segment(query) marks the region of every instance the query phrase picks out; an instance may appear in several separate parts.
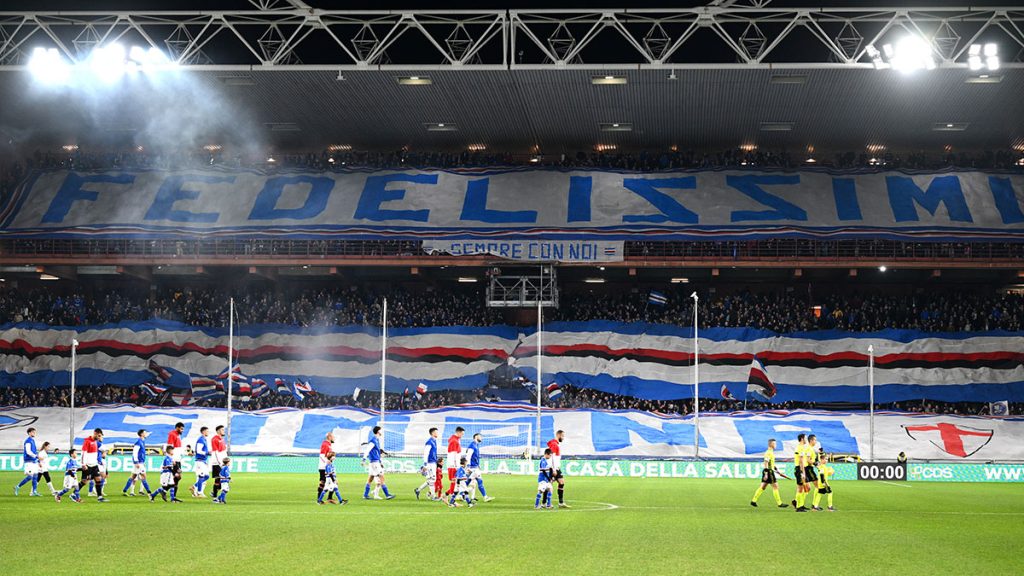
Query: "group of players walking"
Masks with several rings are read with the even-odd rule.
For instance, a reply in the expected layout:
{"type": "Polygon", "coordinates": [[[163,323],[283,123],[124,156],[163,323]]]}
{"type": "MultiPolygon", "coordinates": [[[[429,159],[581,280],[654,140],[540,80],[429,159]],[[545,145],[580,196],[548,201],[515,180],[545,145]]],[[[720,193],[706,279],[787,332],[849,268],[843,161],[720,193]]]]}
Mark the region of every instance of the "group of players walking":
{"type": "MultiPolygon", "coordinates": [[[[464,503],[471,508],[478,502],[477,489],[485,503],[495,499],[487,494],[480,465],[483,437],[481,433],[474,433],[471,442],[464,451],[461,444],[466,431],[460,425],[448,439],[446,456],[441,454],[438,446],[439,430],[435,427],[430,428],[423,449],[423,460],[420,472],[425,481],[413,491],[418,501],[425,494],[429,500],[444,503],[450,507],[457,507],[464,503]],[[445,468],[449,482],[448,490],[442,494],[445,468]]],[[[363,443],[363,458],[368,474],[362,497],[368,500],[395,499],[386,484],[383,457],[389,455],[382,447],[383,432],[381,426],[374,426],[367,442],[363,443]]],[[[570,508],[564,501],[564,477],[560,468],[561,444],[565,433],[560,429],[549,443],[540,462],[538,493],[535,508],[551,508],[552,483],[557,483],[559,507],[570,508]],[[542,494],[547,496],[542,506],[542,494]]],[[[349,501],[341,497],[334,461],[336,455],[333,448],[334,436],[330,431],[320,446],[317,495],[317,504],[335,504],[344,505],[349,501]]]]}
{"type": "MultiPolygon", "coordinates": [[[[796,493],[791,503],[796,512],[820,511],[824,509],[819,506],[822,496],[827,496],[828,511],[834,512],[832,489],[830,479],[835,470],[828,466],[828,459],[823,447],[818,444],[815,434],[806,435],[802,433],[797,436],[798,443],[794,453],[794,479],[796,483],[796,493]],[[812,507],[806,508],[806,498],[814,489],[812,507]]],[[[771,486],[776,503],[779,508],[786,508],[790,505],[783,502],[779,490],[776,474],[788,479],[776,466],[775,452],[776,440],[770,439],[763,458],[763,467],[760,487],[756,490],[750,503],[754,507],[758,506],[757,502],[767,487],[771,486]]]]}
{"type": "MultiPolygon", "coordinates": [[[[208,427],[202,427],[194,452],[188,447],[183,447],[181,437],[185,427],[180,421],[169,434],[164,448],[158,489],[151,490],[147,477],[147,453],[146,442],[149,432],[144,429],[137,430],[137,440],[132,446],[132,472],[122,491],[122,496],[136,497],[136,486],[141,486],[139,494],[148,496],[151,502],[159,496],[165,501],[176,503],[182,502],[177,496],[182,475],[181,458],[186,453],[193,455],[196,482],[189,487],[193,498],[205,498],[205,485],[212,475],[214,482],[212,493],[214,503],[225,504],[230,487],[230,462],[224,437],[224,426],[217,426],[211,442],[208,427]]],[[[52,485],[48,469],[49,456],[46,449],[51,445],[47,441],[37,450],[35,440],[36,430],[29,427],[23,447],[25,477],[15,488],[15,496],[19,493],[20,488],[31,481],[32,485],[32,496],[39,496],[38,485],[40,478],[44,479],[54,499],[59,503],[67,493],[73,502],[82,503],[81,490],[88,485],[90,495],[95,494],[98,502],[107,502],[105,486],[108,475],[105,460],[110,451],[103,448],[103,429],[96,428],[82,442],[81,449],[71,448],[64,466],[63,488],[57,492],[52,485]]]]}

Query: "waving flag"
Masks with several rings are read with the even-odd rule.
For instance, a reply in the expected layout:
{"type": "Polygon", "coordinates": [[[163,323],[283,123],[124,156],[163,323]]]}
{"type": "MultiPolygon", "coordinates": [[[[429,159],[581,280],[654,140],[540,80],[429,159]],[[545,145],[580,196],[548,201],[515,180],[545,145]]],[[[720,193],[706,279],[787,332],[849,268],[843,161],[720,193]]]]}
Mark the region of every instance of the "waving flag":
{"type": "Polygon", "coordinates": [[[353,402],[358,401],[358,399],[362,391],[360,387],[356,387],[353,392],[352,397],[353,402]]]}
{"type": "Polygon", "coordinates": [[[649,294],[648,303],[653,305],[664,306],[667,304],[668,298],[665,294],[657,291],[651,290],[649,294]]]}
{"type": "Polygon", "coordinates": [[[167,392],[168,388],[165,386],[161,386],[155,382],[151,381],[150,382],[146,382],[140,385],[140,390],[151,396],[155,397],[167,392]]]}
{"type": "Polygon", "coordinates": [[[274,379],[274,383],[276,388],[276,392],[281,395],[286,395],[293,394],[286,380],[279,377],[274,379]]]}
{"type": "Polygon", "coordinates": [[[184,393],[172,394],[171,399],[177,404],[181,406],[188,406],[194,404],[191,392],[186,392],[184,393]]]}
{"type": "Polygon", "coordinates": [[[296,380],[293,384],[292,392],[294,397],[301,402],[307,395],[315,395],[316,393],[312,386],[307,382],[296,380]]]}
{"type": "Polygon", "coordinates": [[[270,390],[267,384],[264,380],[257,378],[252,378],[250,382],[251,388],[250,392],[251,394],[251,399],[257,399],[265,394],[270,390]]]}
{"type": "Polygon", "coordinates": [[[406,387],[400,399],[400,409],[404,410],[408,399],[410,394],[408,386],[406,387]]]}
{"type": "Polygon", "coordinates": [[[417,400],[422,399],[422,396],[426,394],[428,389],[427,385],[421,382],[417,386],[415,395],[417,400]]]}
{"type": "Polygon", "coordinates": [[[769,400],[775,396],[777,391],[776,387],[771,381],[762,363],[755,355],[752,361],[748,378],[746,393],[754,395],[765,401],[769,400]]]}
{"type": "Polygon", "coordinates": [[[737,400],[729,389],[727,385],[723,384],[721,388],[721,398],[729,400],[737,400]]]}
{"type": "Polygon", "coordinates": [[[191,396],[193,400],[204,400],[212,398],[222,393],[222,387],[219,391],[220,386],[218,382],[212,378],[195,375],[192,375],[190,379],[191,383],[191,396]]]}
{"type": "Polygon", "coordinates": [[[558,398],[563,392],[561,389],[560,385],[556,383],[552,383],[546,387],[547,394],[550,400],[554,400],[558,398]]]}

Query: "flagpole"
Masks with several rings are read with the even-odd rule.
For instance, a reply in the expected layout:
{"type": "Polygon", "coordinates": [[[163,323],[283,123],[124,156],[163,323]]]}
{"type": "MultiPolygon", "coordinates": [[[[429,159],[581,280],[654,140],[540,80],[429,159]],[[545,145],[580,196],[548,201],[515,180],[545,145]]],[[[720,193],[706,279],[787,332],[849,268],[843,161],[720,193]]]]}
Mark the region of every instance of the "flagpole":
{"type": "Polygon", "coordinates": [[[691,295],[694,305],[694,340],[693,344],[694,354],[694,368],[693,372],[694,384],[694,438],[695,458],[699,458],[699,355],[698,332],[698,304],[699,298],[695,290],[691,295]]]}
{"type": "Polygon", "coordinates": [[[543,285],[544,267],[540,266],[540,280],[537,297],[537,355],[536,364],[537,368],[536,389],[537,393],[536,402],[536,429],[535,433],[536,439],[536,447],[539,457],[541,445],[541,423],[542,383],[542,355],[543,350],[542,341],[542,305],[543,285]]]}
{"type": "Polygon", "coordinates": [[[227,393],[227,403],[226,430],[225,441],[227,446],[230,447],[231,439],[232,404],[233,396],[233,335],[234,313],[234,305],[233,298],[229,298],[229,337],[227,359],[227,379],[226,383],[227,393]]]}
{"type": "Polygon", "coordinates": [[[869,370],[868,374],[869,384],[869,460],[874,462],[874,356],[873,345],[869,345],[868,349],[869,355],[869,370]]]}
{"type": "Polygon", "coordinates": [[[76,352],[79,342],[73,337],[71,345],[71,368],[70,383],[71,387],[70,398],[70,414],[69,437],[69,450],[74,447],[75,415],[74,411],[75,407],[76,379],[76,352]]]}
{"type": "Polygon", "coordinates": [[[380,413],[379,424],[383,429],[385,417],[385,396],[387,348],[387,298],[385,297],[383,301],[382,328],[381,368],[381,382],[380,405],[380,413]]]}

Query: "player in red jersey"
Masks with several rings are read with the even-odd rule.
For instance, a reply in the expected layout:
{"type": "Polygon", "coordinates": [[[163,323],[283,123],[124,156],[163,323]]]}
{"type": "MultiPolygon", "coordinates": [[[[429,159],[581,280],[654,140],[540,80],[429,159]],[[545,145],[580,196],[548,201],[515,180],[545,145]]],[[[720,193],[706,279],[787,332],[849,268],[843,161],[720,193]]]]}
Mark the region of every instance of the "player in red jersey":
{"type": "Polygon", "coordinates": [[[221,488],[222,482],[220,474],[224,461],[227,457],[227,447],[224,438],[225,428],[222,424],[215,428],[215,434],[212,439],[211,445],[212,467],[212,475],[214,482],[212,496],[216,498],[221,488]]]}
{"type": "Polygon", "coordinates": [[[460,440],[464,434],[464,430],[461,426],[456,428],[455,433],[448,439],[447,458],[447,471],[450,484],[449,490],[445,494],[450,495],[454,493],[456,483],[455,479],[461,456],[461,451],[460,440]]]}
{"type": "Polygon", "coordinates": [[[94,481],[98,497],[97,502],[107,502],[104,496],[102,476],[99,467],[99,446],[98,441],[102,440],[103,436],[103,431],[97,427],[91,435],[87,436],[83,441],[82,446],[82,477],[79,485],[79,489],[88,485],[89,480],[94,481]]]}
{"type": "Polygon", "coordinates": [[[173,466],[172,470],[175,490],[177,489],[182,476],[181,467],[181,456],[183,452],[181,436],[184,432],[185,426],[181,421],[175,424],[173,431],[169,432],[165,445],[171,445],[174,449],[172,454],[173,466]]]}
{"type": "MultiPolygon", "coordinates": [[[[317,496],[318,500],[323,491],[326,481],[326,466],[330,461],[327,455],[334,452],[333,445],[335,440],[333,432],[328,432],[320,447],[318,470],[319,474],[319,480],[317,496]]],[[[333,491],[327,493],[328,504],[333,503],[333,491]]]]}
{"type": "Polygon", "coordinates": [[[560,444],[564,439],[564,430],[558,430],[554,438],[548,442],[547,446],[551,451],[551,464],[554,471],[554,479],[558,485],[557,491],[559,504],[559,508],[570,508],[570,506],[564,502],[564,488],[565,482],[563,474],[560,468],[561,456],[560,444]]]}

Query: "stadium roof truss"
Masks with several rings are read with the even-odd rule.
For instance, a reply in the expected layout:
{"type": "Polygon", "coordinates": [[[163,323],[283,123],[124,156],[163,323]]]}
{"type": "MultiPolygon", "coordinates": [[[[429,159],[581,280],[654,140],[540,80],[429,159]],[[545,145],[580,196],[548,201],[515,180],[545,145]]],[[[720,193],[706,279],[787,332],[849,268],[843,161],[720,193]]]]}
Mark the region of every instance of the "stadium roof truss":
{"type": "Polygon", "coordinates": [[[116,41],[160,48],[183,67],[200,70],[406,70],[583,69],[587,70],[779,68],[812,69],[872,68],[868,47],[890,42],[904,34],[916,34],[930,41],[939,68],[967,68],[968,48],[978,42],[999,42],[1003,67],[1024,69],[1024,8],[947,7],[927,8],[784,8],[771,6],[769,0],[719,0],[707,6],[679,9],[411,11],[336,11],[311,8],[300,0],[250,0],[253,10],[199,12],[161,11],[0,12],[0,69],[22,69],[34,47],[56,48],[71,62],[83,61],[92,47],[116,41]]]}

